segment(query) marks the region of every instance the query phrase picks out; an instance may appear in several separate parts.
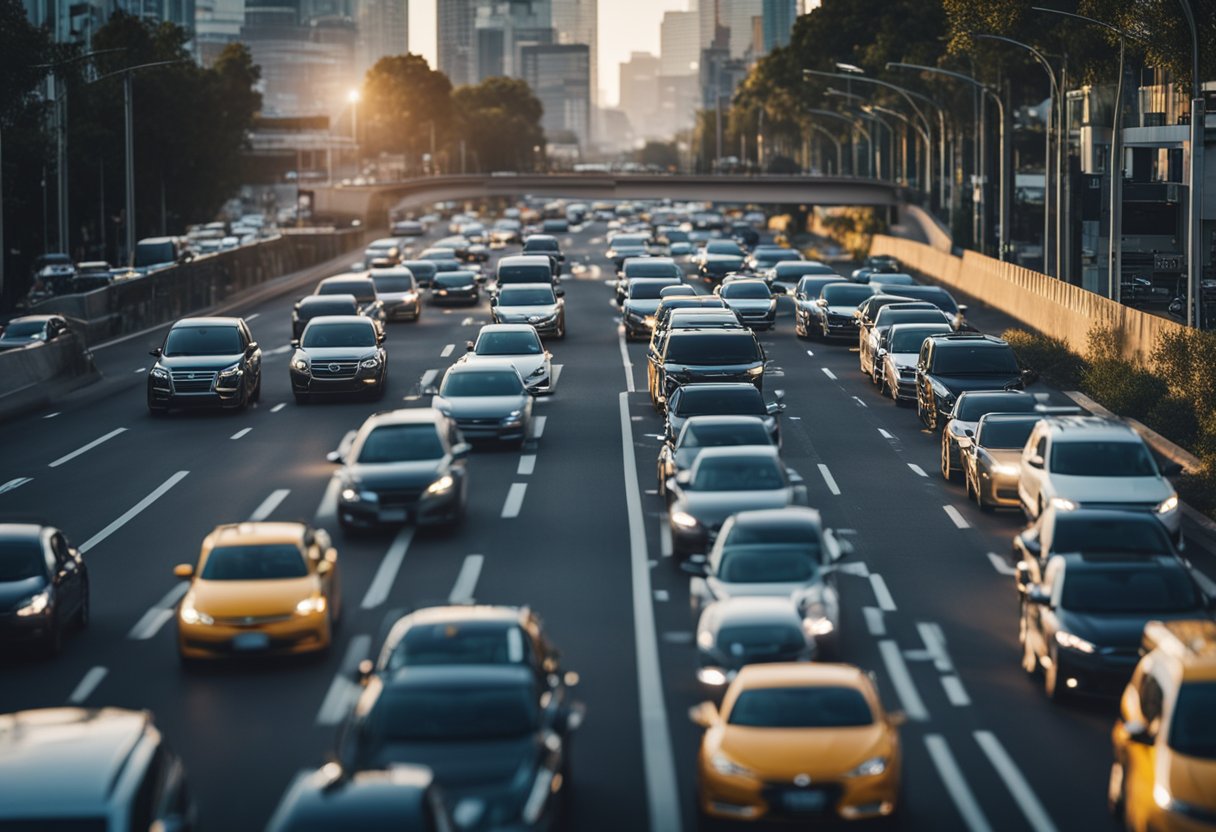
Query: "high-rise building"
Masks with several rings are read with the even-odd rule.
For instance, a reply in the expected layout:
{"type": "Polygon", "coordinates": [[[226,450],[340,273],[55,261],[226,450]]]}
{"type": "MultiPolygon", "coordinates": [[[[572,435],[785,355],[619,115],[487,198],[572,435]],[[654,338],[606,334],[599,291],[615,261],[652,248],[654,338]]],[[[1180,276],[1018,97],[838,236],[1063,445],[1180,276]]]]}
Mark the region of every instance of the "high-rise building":
{"type": "Polygon", "coordinates": [[[90,44],[93,33],[117,10],[151,21],[174,23],[191,31],[195,28],[195,0],[22,0],[29,20],[36,26],[47,28],[56,42],[90,44]]]}
{"type": "Polygon", "coordinates": [[[591,98],[593,109],[599,102],[598,55],[598,0],[552,0],[552,26],[555,32],[554,42],[560,44],[587,44],[590,51],[590,80],[591,98]]]}
{"type": "Polygon", "coordinates": [[[542,125],[550,142],[564,133],[572,133],[581,147],[586,148],[590,137],[590,50],[586,44],[561,45],[557,44],[543,45],[525,45],[521,49],[522,76],[544,107],[542,125]]]}
{"type": "Polygon", "coordinates": [[[246,0],[196,0],[196,17],[194,26],[196,50],[199,61],[205,66],[210,66],[227,44],[239,40],[241,28],[245,23],[246,0]]]}
{"type": "Polygon", "coordinates": [[[355,0],[360,72],[364,72],[383,57],[401,55],[408,53],[409,13],[409,0],[355,0]]]}
{"type": "Polygon", "coordinates": [[[763,34],[764,40],[763,47],[766,54],[778,46],[786,46],[789,42],[791,33],[799,8],[798,0],[763,0],[763,34]]]}
{"type": "Polygon", "coordinates": [[[688,76],[697,74],[701,47],[699,28],[700,18],[697,11],[678,12],[670,10],[664,14],[660,28],[660,76],[688,76]]]}
{"type": "Polygon", "coordinates": [[[763,0],[730,0],[720,8],[721,21],[729,31],[729,44],[731,57],[737,59],[749,59],[755,55],[752,48],[753,18],[761,18],[763,14],[763,0]]]}
{"type": "Polygon", "coordinates": [[[478,0],[476,4],[473,39],[473,76],[469,83],[473,83],[495,76],[522,77],[521,62],[521,50],[528,45],[546,45],[554,43],[551,0],[478,0]]]}
{"type": "Polygon", "coordinates": [[[725,25],[725,16],[726,6],[734,0],[694,0],[694,4],[698,17],[698,26],[700,49],[726,47],[729,32],[725,25]]]}
{"type": "Polygon", "coordinates": [[[654,131],[655,116],[658,111],[659,77],[660,59],[655,55],[643,52],[632,52],[629,62],[620,63],[620,98],[619,109],[625,113],[633,127],[633,133],[640,135],[651,135],[654,131]]]}
{"type": "Polygon", "coordinates": [[[478,4],[477,0],[437,0],[437,57],[438,69],[446,74],[454,87],[475,82],[476,62],[474,30],[478,4]]]}

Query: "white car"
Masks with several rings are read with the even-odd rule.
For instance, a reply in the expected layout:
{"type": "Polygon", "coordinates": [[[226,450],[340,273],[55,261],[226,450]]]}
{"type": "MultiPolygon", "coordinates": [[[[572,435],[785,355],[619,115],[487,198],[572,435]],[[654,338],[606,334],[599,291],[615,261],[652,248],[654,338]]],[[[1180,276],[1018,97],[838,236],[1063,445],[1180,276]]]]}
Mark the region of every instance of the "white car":
{"type": "Polygon", "coordinates": [[[459,359],[458,363],[475,364],[479,363],[509,361],[515,368],[530,391],[537,394],[551,394],[554,388],[554,379],[551,362],[552,354],[545,349],[534,326],[527,324],[491,324],[482,327],[475,341],[467,342],[467,353],[459,359]]]}
{"type": "Polygon", "coordinates": [[[1107,509],[1153,513],[1164,526],[1178,546],[1182,544],[1181,515],[1177,493],[1164,474],[1175,475],[1180,469],[1175,465],[1167,466],[1163,473],[1141,437],[1128,425],[1112,419],[1089,416],[1069,416],[1042,420],[1033,430],[1021,455],[1019,469],[1018,498],[1027,517],[1035,520],[1048,504],[1065,511],[1081,508],[1107,509]]]}

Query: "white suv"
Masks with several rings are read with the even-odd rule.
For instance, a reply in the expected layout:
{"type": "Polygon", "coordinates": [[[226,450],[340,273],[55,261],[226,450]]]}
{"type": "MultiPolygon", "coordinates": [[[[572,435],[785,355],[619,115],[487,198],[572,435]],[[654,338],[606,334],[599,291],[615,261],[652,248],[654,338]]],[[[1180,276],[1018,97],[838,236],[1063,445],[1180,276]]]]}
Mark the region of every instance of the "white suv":
{"type": "MultiPolygon", "coordinates": [[[[1130,426],[1112,419],[1088,416],[1072,416],[1042,420],[1033,430],[1021,454],[1018,489],[1019,500],[1026,516],[1034,520],[1048,504],[1065,511],[1078,508],[1111,509],[1153,513],[1163,524],[1177,545],[1182,543],[1179,502],[1175,489],[1165,477],[1142,439],[1130,426]]],[[[1177,466],[1168,466],[1165,473],[1177,474],[1177,466]]]]}

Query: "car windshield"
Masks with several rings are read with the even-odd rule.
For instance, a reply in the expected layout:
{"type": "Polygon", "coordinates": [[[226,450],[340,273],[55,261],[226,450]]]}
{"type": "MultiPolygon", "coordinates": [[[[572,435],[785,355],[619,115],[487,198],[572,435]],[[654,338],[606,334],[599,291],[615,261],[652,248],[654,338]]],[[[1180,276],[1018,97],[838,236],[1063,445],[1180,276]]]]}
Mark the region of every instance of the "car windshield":
{"type": "Polygon", "coordinates": [[[829,284],[822,289],[821,296],[832,306],[857,306],[867,298],[872,296],[873,292],[870,287],[864,285],[850,284],[829,284]]]}
{"type": "Polygon", "coordinates": [[[805,649],[806,639],[798,625],[791,623],[756,624],[725,626],[718,632],[717,645],[720,651],[733,659],[754,659],[765,655],[784,654],[805,649]]]}
{"type": "Polygon", "coordinates": [[[918,353],[926,337],[948,331],[945,326],[916,329],[901,330],[893,333],[890,339],[889,352],[896,353],[918,353]]]}
{"type": "Polygon", "coordinates": [[[556,303],[553,291],[548,288],[516,288],[512,289],[504,289],[499,293],[499,306],[529,306],[552,305],[556,303]]]}
{"type": "Polygon", "coordinates": [[[1201,682],[1185,682],[1180,687],[1169,732],[1169,747],[1181,754],[1208,760],[1216,760],[1216,721],[1211,717],[1216,711],[1216,682],[1209,681],[1201,682]]]}
{"type": "Polygon", "coordinates": [[[313,323],[305,331],[302,342],[303,348],[368,347],[374,347],[377,342],[374,326],[368,321],[364,323],[313,323]]]}
{"type": "Polygon", "coordinates": [[[0,339],[9,340],[7,339],[23,338],[42,333],[46,323],[42,321],[28,321],[9,324],[0,335],[0,339]]]}
{"type": "Polygon", "coordinates": [[[737,335],[718,333],[696,333],[669,338],[666,356],[667,360],[683,364],[702,365],[744,364],[760,360],[758,348],[755,338],[747,334],[737,335]]]}
{"type": "Polygon", "coordinates": [[[394,647],[387,664],[389,672],[405,666],[516,664],[525,663],[527,640],[516,623],[473,621],[469,622],[447,622],[432,624],[418,624],[410,627],[394,647]]]}
{"type": "Polygon", "coordinates": [[[1151,564],[1130,568],[1122,566],[1075,568],[1067,574],[1060,605],[1067,611],[1079,613],[1138,613],[1151,614],[1185,612],[1199,607],[1194,584],[1182,568],[1171,568],[1151,564]]]}
{"type": "Polygon", "coordinates": [[[698,390],[686,387],[681,390],[676,411],[678,416],[713,415],[766,415],[766,409],[760,393],[749,384],[747,388],[698,390]]]}
{"type": "Polygon", "coordinates": [[[0,582],[14,582],[45,575],[47,568],[41,545],[37,540],[9,540],[0,542],[0,582]]]}
{"type": "Polygon", "coordinates": [[[782,489],[786,486],[785,479],[777,461],[773,458],[759,457],[727,456],[700,460],[692,484],[693,489],[699,491],[753,491],[782,489]]]}
{"type": "Polygon", "coordinates": [[[439,394],[445,397],[516,396],[521,394],[523,389],[517,375],[513,372],[499,371],[480,371],[476,372],[448,372],[439,394]]]}
{"type": "Polygon", "coordinates": [[[529,252],[539,251],[544,252],[558,252],[560,248],[557,240],[528,239],[525,243],[523,250],[529,252]]]}
{"type": "Polygon", "coordinates": [[[242,351],[240,334],[238,328],[233,326],[192,326],[190,327],[174,327],[167,336],[163,354],[168,357],[179,356],[203,356],[236,355],[242,351]]]}
{"type": "Polygon", "coordinates": [[[361,280],[325,282],[318,286],[316,294],[320,295],[343,294],[349,294],[355,296],[360,302],[375,300],[375,285],[371,279],[361,280]]]}
{"type": "Polygon", "coordinates": [[[627,278],[643,277],[654,278],[673,277],[680,278],[682,273],[679,266],[673,263],[661,261],[654,262],[629,263],[624,270],[627,278]]]}
{"type": "Polygon", "coordinates": [[[977,439],[977,444],[984,448],[1010,450],[1023,448],[1038,419],[1027,419],[1014,420],[983,421],[977,439]]]}
{"type": "Polygon", "coordinates": [[[722,287],[721,296],[725,298],[746,299],[767,299],[771,297],[771,292],[766,284],[760,282],[743,281],[730,283],[722,287]]]}
{"type": "Polygon", "coordinates": [[[538,715],[529,689],[521,684],[505,687],[461,687],[453,688],[431,687],[412,689],[388,689],[380,696],[370,713],[364,735],[373,743],[457,741],[518,738],[533,733],[538,722],[538,715]]]}
{"type": "Polygon", "coordinates": [[[940,347],[935,351],[932,372],[938,375],[996,375],[1015,376],[1019,370],[1016,358],[1011,348],[1005,345],[994,344],[984,345],[966,345],[958,343],[940,347]]]}
{"type": "Polygon", "coordinates": [[[475,278],[472,273],[460,272],[451,272],[436,275],[434,279],[435,285],[442,288],[453,288],[470,287],[475,284],[475,278]]]}
{"type": "Polygon", "coordinates": [[[762,422],[757,421],[744,424],[713,425],[713,424],[690,426],[684,432],[680,440],[680,448],[716,447],[744,445],[762,445],[771,444],[771,438],[762,422]]]}
{"type": "Polygon", "coordinates": [[[707,244],[706,249],[707,253],[711,254],[732,255],[742,257],[743,253],[739,246],[733,242],[729,241],[712,241],[707,244]]]}
{"type": "Polygon", "coordinates": [[[959,401],[955,418],[968,422],[975,422],[988,413],[1026,413],[1035,411],[1036,403],[1034,396],[1023,393],[985,393],[978,395],[964,394],[959,401]]]}
{"type": "Polygon", "coordinates": [[[409,292],[415,289],[414,279],[412,275],[373,273],[372,280],[378,292],[392,293],[409,292]]]}
{"type": "Polygon", "coordinates": [[[717,570],[717,577],[726,583],[804,583],[809,581],[818,573],[818,542],[812,545],[798,545],[778,544],[737,546],[731,543],[723,550],[717,570]]]}
{"type": "Polygon", "coordinates": [[[475,353],[482,356],[499,355],[539,355],[542,351],[542,346],[535,332],[529,331],[501,331],[497,332],[488,332],[481,335],[476,342],[475,353]]]}
{"type": "Polygon", "coordinates": [[[630,283],[628,295],[629,299],[634,300],[651,300],[660,298],[660,292],[670,284],[663,283],[639,282],[635,281],[630,283]]]}
{"type": "Polygon", "coordinates": [[[820,686],[796,687],[785,687],[752,689],[741,692],[730,711],[727,722],[732,725],[763,728],[833,728],[866,726],[873,723],[873,715],[869,705],[860,691],[850,687],[820,686]]]}
{"type": "Polygon", "coordinates": [[[1169,553],[1172,549],[1162,525],[1154,517],[1103,518],[1073,517],[1060,512],[1056,517],[1050,543],[1052,553],[1073,552],[1084,552],[1158,554],[1169,553]]]}
{"type": "Polygon", "coordinates": [[[275,580],[299,578],[308,576],[308,569],[302,554],[296,545],[288,543],[274,544],[253,544],[215,547],[209,553],[200,576],[202,580],[233,581],[275,580]]]}
{"type": "Polygon", "coordinates": [[[357,463],[390,463],[440,459],[445,455],[445,449],[434,425],[428,424],[408,424],[404,425],[383,425],[372,430],[365,438],[357,458],[357,463]]]}
{"type": "Polygon", "coordinates": [[[1149,452],[1143,442],[1138,440],[1132,441],[1057,441],[1052,445],[1050,469],[1053,473],[1072,476],[1107,477],[1155,477],[1158,472],[1149,452]]]}

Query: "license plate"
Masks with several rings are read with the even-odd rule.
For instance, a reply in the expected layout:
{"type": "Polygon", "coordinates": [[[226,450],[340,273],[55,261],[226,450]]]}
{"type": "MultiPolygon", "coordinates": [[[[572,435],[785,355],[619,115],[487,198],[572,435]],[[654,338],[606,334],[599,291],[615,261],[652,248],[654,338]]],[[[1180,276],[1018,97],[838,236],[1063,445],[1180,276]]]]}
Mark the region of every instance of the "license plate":
{"type": "Polygon", "coordinates": [[[380,522],[405,522],[408,518],[408,511],[403,508],[385,508],[380,510],[379,515],[380,522]]]}
{"type": "Polygon", "coordinates": [[[783,806],[787,811],[796,812],[815,812],[822,811],[826,803],[826,793],[819,791],[806,791],[804,792],[787,792],[783,794],[783,806]]]}
{"type": "Polygon", "coordinates": [[[232,641],[232,646],[235,651],[255,651],[264,650],[269,647],[269,637],[263,633],[243,633],[234,637],[232,641]]]}

